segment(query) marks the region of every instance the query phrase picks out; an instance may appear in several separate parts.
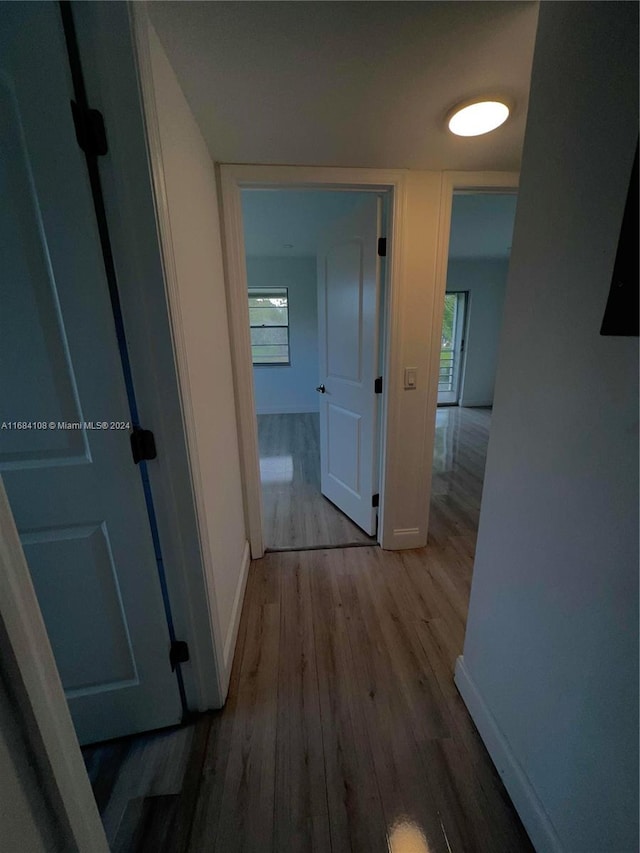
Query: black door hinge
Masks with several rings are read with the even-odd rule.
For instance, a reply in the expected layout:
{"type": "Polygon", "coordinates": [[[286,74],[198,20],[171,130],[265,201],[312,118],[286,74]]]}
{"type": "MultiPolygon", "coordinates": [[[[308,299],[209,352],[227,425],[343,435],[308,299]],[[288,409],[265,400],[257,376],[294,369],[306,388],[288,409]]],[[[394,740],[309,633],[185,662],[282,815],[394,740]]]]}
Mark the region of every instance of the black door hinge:
{"type": "Polygon", "coordinates": [[[382,392],[383,378],[384,377],[380,376],[375,379],[374,384],[374,393],[377,394],[381,394],[382,392]]]}
{"type": "Polygon", "coordinates": [[[143,429],[139,427],[134,427],[130,437],[133,458],[135,465],[141,461],[155,459],[157,454],[154,435],[152,431],[143,429]]]}
{"type": "Polygon", "coordinates": [[[184,641],[178,641],[176,640],[171,643],[169,658],[172,672],[175,671],[177,665],[179,664],[188,662],[190,658],[188,644],[184,641]]]}
{"type": "Polygon", "coordinates": [[[378,238],[377,252],[378,256],[382,257],[386,257],[387,253],[387,238],[385,237],[378,238]]]}
{"type": "Polygon", "coordinates": [[[99,110],[80,106],[72,99],[71,107],[78,145],[86,154],[97,156],[105,155],[108,151],[108,147],[105,126],[103,117],[99,110]]]}
{"type": "Polygon", "coordinates": [[[372,496],[372,507],[375,508],[379,506],[379,493],[377,493],[372,496]]]}

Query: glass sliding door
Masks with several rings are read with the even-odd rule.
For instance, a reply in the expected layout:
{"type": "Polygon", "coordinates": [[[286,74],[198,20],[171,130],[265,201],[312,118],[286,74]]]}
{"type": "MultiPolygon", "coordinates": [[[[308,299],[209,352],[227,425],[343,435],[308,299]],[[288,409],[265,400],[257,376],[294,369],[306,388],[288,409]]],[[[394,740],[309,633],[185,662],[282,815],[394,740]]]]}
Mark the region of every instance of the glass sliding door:
{"type": "Polygon", "coordinates": [[[443,318],[438,391],[438,404],[457,404],[459,400],[463,365],[465,322],[468,293],[464,292],[446,292],[445,297],[445,305],[443,318]]]}

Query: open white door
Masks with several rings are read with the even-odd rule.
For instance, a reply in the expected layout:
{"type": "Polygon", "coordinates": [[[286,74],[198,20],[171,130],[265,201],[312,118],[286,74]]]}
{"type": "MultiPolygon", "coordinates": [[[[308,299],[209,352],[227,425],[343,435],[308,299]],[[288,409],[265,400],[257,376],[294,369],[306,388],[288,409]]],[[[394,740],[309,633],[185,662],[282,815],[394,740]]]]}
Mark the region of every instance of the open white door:
{"type": "Polygon", "coordinates": [[[85,162],[75,137],[70,106],[73,97],[58,4],[14,3],[3,6],[0,38],[0,364],[0,468],[79,739],[83,744],[179,723],[182,711],[177,682],[169,664],[169,636],[141,479],[132,459],[128,428],[117,428],[130,417],[85,162]]]}
{"type": "Polygon", "coordinates": [[[321,492],[369,535],[375,535],[377,511],[372,498],[377,491],[377,396],[374,389],[378,359],[379,266],[378,245],[381,223],[381,199],[372,193],[347,217],[335,223],[322,238],[318,253],[318,304],[320,403],[321,492]]]}

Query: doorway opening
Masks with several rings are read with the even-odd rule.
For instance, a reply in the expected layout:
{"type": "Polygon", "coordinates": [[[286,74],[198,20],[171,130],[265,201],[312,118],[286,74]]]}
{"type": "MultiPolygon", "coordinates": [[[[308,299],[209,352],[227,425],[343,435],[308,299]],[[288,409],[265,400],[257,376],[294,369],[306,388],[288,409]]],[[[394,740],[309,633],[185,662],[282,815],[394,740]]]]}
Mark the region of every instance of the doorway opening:
{"type": "Polygon", "coordinates": [[[453,545],[474,557],[487,449],[489,437],[500,332],[517,196],[515,191],[491,191],[475,189],[453,192],[441,338],[440,365],[435,432],[429,541],[444,546],[453,545]]]}
{"type": "Polygon", "coordinates": [[[377,542],[377,499],[380,477],[380,407],[375,380],[382,374],[384,329],[384,257],[378,252],[386,217],[382,195],[353,190],[243,188],[241,194],[249,328],[258,445],[264,550],[290,550],[371,545],[377,542]]]}
{"type": "Polygon", "coordinates": [[[458,405],[459,401],[462,375],[462,363],[464,354],[468,291],[445,292],[438,385],[438,405],[458,405]]]}

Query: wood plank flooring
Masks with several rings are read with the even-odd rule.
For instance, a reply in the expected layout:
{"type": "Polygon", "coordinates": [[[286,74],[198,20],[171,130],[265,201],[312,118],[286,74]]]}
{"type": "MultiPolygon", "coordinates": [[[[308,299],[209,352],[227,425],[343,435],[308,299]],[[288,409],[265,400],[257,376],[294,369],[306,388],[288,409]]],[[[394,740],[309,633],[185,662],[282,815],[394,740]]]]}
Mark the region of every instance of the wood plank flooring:
{"type": "Polygon", "coordinates": [[[433,534],[426,549],[388,553],[376,547],[273,553],[251,566],[227,704],[222,711],[204,715],[190,727],[85,749],[85,756],[112,849],[134,853],[253,853],[343,853],[461,853],[530,853],[532,847],[453,683],[453,668],[463,640],[490,413],[449,409],[439,411],[432,508],[433,534]]]}
{"type": "Polygon", "coordinates": [[[259,448],[263,505],[263,523],[265,543],[269,550],[286,550],[375,544],[375,539],[366,534],[326,498],[320,493],[320,458],[319,417],[317,413],[258,415],[259,448]]]}
{"type": "Polygon", "coordinates": [[[449,545],[464,551],[467,556],[474,557],[491,415],[491,410],[486,408],[460,408],[456,406],[438,408],[436,418],[436,428],[434,446],[433,471],[429,526],[429,544],[449,545]]]}

